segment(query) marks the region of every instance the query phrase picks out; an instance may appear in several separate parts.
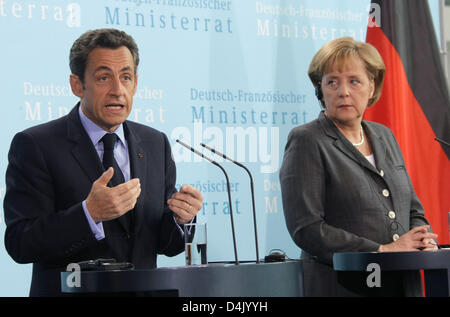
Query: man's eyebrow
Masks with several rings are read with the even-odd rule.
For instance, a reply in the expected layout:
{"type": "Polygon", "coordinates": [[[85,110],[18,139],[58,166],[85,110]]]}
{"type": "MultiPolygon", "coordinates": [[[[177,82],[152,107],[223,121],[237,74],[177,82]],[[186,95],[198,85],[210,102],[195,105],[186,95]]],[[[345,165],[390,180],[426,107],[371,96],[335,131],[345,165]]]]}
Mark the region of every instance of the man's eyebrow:
{"type": "Polygon", "coordinates": [[[104,70],[108,71],[112,71],[109,67],[105,66],[100,66],[96,68],[94,72],[96,72],[104,70]]]}
{"type": "MultiPolygon", "coordinates": [[[[112,71],[112,69],[107,66],[100,66],[96,68],[95,71],[96,72],[104,70],[108,71],[112,71]]],[[[119,71],[121,72],[132,71],[132,67],[128,66],[127,66],[123,68],[119,71]]]]}
{"type": "Polygon", "coordinates": [[[125,66],[127,67],[122,68],[120,72],[133,71],[132,67],[129,66],[125,66]]]}

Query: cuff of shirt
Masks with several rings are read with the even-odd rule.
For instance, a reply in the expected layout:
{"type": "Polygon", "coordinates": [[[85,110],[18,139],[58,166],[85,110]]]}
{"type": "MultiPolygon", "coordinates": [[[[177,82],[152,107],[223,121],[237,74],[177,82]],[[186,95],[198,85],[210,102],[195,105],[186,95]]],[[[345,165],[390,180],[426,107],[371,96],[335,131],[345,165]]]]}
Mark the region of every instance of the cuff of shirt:
{"type": "Polygon", "coordinates": [[[101,240],[105,238],[105,235],[102,222],[100,222],[96,223],[92,218],[88,210],[86,205],[86,201],[83,201],[82,204],[83,209],[86,217],[87,219],[92,232],[97,240],[101,240]]]}
{"type": "MultiPolygon", "coordinates": [[[[178,224],[175,217],[173,217],[174,221],[178,228],[182,236],[183,238],[184,236],[184,224],[182,225],[178,224]]],[[[190,222],[185,224],[192,224],[195,218],[196,217],[192,218],[190,222]]],[[[190,234],[190,229],[188,232],[189,236],[190,234]]]]}

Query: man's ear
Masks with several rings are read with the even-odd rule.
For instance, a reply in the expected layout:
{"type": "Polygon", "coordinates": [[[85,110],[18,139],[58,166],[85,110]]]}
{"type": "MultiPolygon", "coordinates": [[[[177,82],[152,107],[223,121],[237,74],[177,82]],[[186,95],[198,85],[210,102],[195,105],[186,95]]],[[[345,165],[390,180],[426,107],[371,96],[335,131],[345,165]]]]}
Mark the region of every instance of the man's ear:
{"type": "Polygon", "coordinates": [[[74,74],[71,74],[70,77],[70,84],[73,94],[81,99],[84,97],[84,91],[83,84],[78,76],[74,74]]]}

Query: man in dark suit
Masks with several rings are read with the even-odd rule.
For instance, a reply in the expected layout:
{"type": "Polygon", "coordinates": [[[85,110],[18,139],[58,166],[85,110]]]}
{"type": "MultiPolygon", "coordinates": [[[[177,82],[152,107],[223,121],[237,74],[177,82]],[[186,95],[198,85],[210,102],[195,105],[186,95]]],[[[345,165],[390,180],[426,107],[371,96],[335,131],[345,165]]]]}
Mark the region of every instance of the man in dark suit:
{"type": "Polygon", "coordinates": [[[20,132],[13,139],[8,157],[9,163],[6,175],[6,189],[4,208],[6,225],[5,240],[6,250],[17,263],[33,263],[33,273],[30,296],[61,296],[60,271],[66,271],[67,264],[97,258],[113,258],[121,262],[132,262],[137,269],[156,267],[156,254],[175,255],[184,250],[184,235],[181,225],[190,222],[201,208],[203,197],[195,187],[184,185],[178,193],[175,188],[176,170],[167,136],[152,128],[126,120],[132,108],[132,104],[137,85],[138,49],[133,39],[124,32],[112,29],[103,29],[86,32],[73,44],[70,55],[71,76],[70,82],[73,93],[81,100],[67,116],[20,132]],[[110,145],[106,139],[112,139],[110,145]]]}

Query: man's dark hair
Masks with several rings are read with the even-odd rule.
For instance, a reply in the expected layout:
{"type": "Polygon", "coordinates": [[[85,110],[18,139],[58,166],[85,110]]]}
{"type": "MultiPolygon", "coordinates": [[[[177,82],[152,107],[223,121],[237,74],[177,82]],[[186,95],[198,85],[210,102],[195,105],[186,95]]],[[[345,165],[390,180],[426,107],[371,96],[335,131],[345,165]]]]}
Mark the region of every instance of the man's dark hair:
{"type": "Polygon", "coordinates": [[[88,56],[91,51],[98,47],[105,48],[116,49],[124,46],[128,48],[133,56],[135,71],[136,74],[139,61],[139,55],[138,48],[133,38],[125,32],[115,29],[97,29],[88,31],[83,34],[76,40],[72,46],[69,59],[71,72],[79,77],[82,83],[84,80],[84,75],[88,56]]]}

